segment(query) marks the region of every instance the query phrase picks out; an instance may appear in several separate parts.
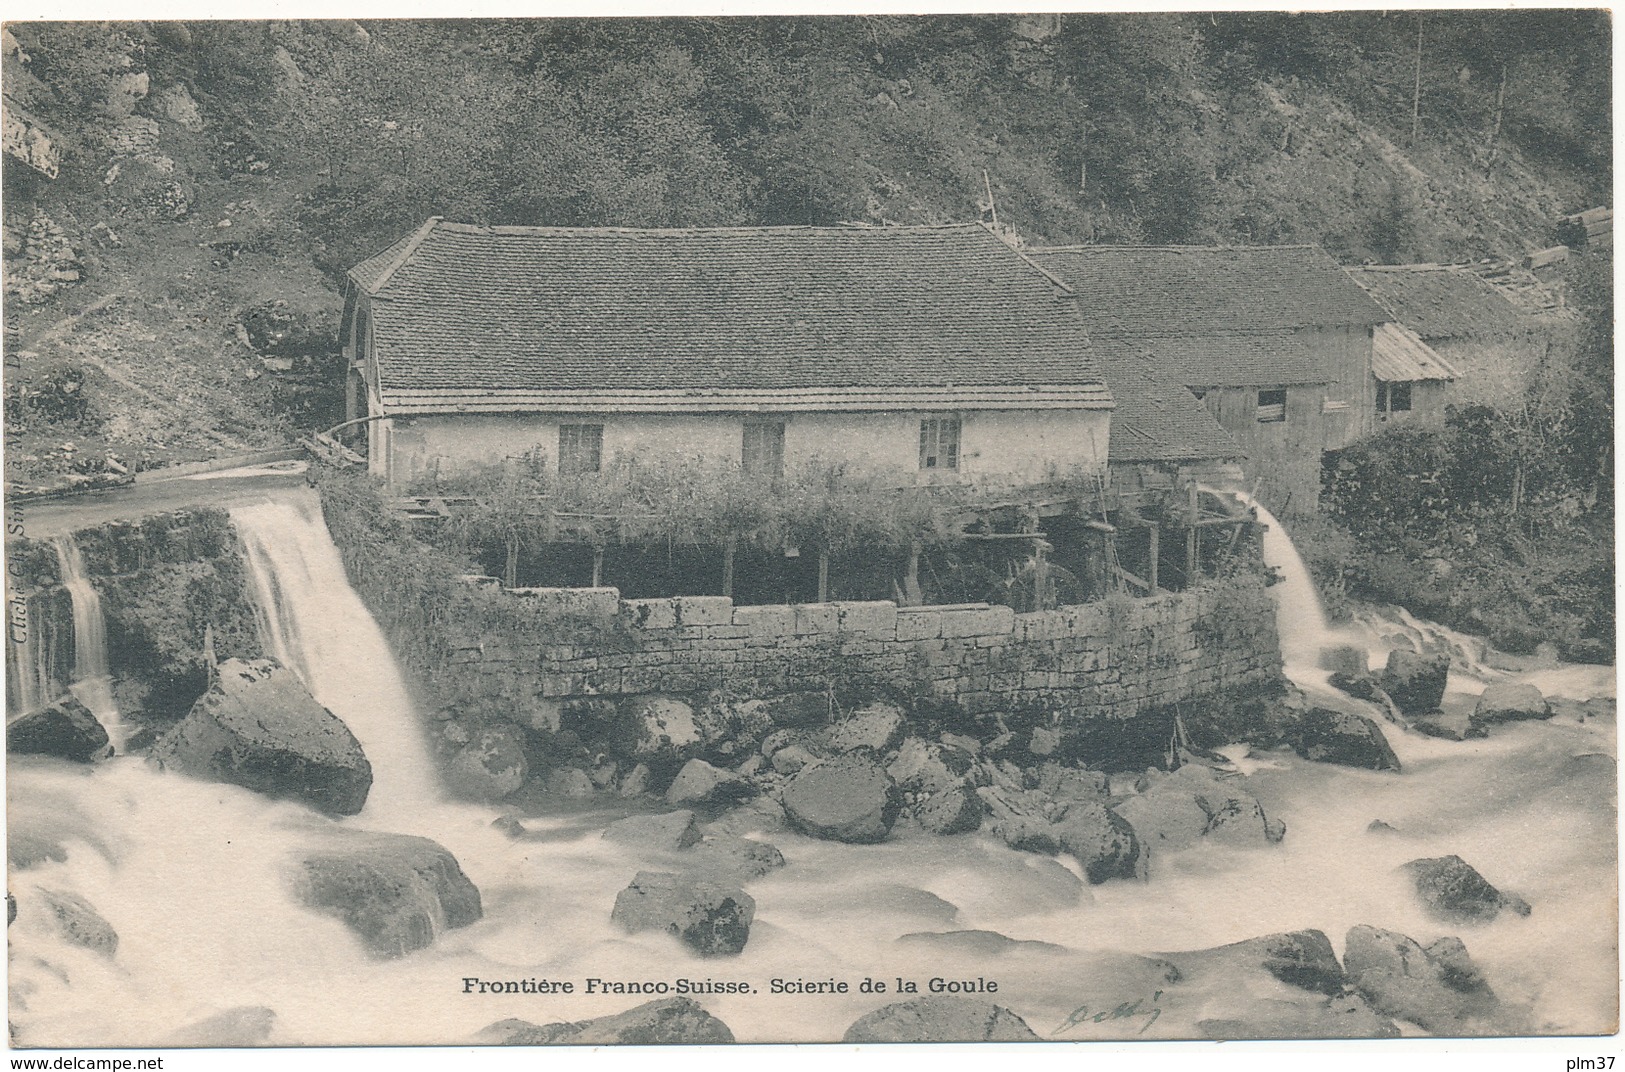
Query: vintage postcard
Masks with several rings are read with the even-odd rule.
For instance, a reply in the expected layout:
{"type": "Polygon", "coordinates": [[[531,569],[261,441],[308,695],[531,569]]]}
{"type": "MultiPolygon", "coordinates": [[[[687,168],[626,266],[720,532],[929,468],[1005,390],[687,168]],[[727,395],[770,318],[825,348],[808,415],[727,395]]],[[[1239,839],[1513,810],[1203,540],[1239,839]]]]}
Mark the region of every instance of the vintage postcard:
{"type": "Polygon", "coordinates": [[[579,1047],[748,1043],[1078,1043],[1360,1039],[1382,1061],[1417,1039],[1568,1039],[1568,1071],[1611,1068],[1619,1006],[1614,579],[1611,16],[1605,10],[1515,10],[457,19],[14,21],[3,29],[8,1021],[15,1055],[335,1047],[579,1047]]]}

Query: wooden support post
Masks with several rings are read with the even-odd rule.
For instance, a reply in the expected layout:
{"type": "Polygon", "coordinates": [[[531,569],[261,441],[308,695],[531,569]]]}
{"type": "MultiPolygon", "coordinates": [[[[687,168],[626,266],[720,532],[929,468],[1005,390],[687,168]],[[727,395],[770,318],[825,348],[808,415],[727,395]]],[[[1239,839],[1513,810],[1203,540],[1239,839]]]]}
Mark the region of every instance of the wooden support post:
{"type": "Polygon", "coordinates": [[[1158,590],[1159,582],[1160,552],[1160,527],[1156,524],[1152,524],[1148,526],[1149,550],[1149,569],[1148,578],[1153,595],[1158,590]]]}
{"type": "Polygon", "coordinates": [[[595,588],[602,586],[602,576],[605,551],[603,547],[594,547],[593,551],[592,574],[591,586],[595,588]]]}
{"type": "Polygon", "coordinates": [[[729,536],[724,548],[722,587],[722,596],[731,597],[733,592],[737,539],[729,536]]]}
{"type": "Polygon", "coordinates": [[[817,601],[821,603],[829,600],[829,554],[826,550],[821,549],[818,556],[818,586],[817,601]]]}
{"type": "Polygon", "coordinates": [[[1198,494],[1196,485],[1193,481],[1189,486],[1189,525],[1186,550],[1187,564],[1187,587],[1195,583],[1199,576],[1198,545],[1198,494]]]}
{"type": "Polygon", "coordinates": [[[907,562],[903,589],[904,605],[909,606],[919,606],[923,602],[923,598],[919,582],[919,563],[921,551],[921,547],[918,541],[913,541],[911,545],[907,562]]]}
{"type": "Polygon", "coordinates": [[[1049,564],[1048,555],[1051,545],[1044,541],[1038,541],[1035,548],[1034,581],[1035,592],[1034,609],[1039,611],[1052,609],[1054,605],[1049,588],[1049,564]]]}

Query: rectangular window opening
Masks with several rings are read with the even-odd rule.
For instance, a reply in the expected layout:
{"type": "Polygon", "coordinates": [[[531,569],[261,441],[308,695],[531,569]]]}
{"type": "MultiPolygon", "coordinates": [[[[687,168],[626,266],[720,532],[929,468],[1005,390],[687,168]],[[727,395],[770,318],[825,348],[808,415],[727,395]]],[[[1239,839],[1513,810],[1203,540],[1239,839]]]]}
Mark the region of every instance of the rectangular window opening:
{"type": "Polygon", "coordinates": [[[744,424],[743,431],[741,461],[742,470],[748,474],[777,478],[783,475],[785,426],[784,422],[749,421],[744,424]]]}
{"type": "Polygon", "coordinates": [[[561,424],[559,430],[559,470],[561,474],[579,474],[599,472],[601,468],[603,424],[561,424]]]}
{"type": "Polygon", "coordinates": [[[1260,423],[1275,423],[1284,422],[1286,418],[1286,389],[1275,389],[1273,390],[1259,390],[1257,397],[1256,419],[1260,423]]]}
{"type": "Polygon", "coordinates": [[[928,418],[921,421],[920,432],[920,469],[958,469],[961,423],[958,417],[946,418],[928,418]]]}

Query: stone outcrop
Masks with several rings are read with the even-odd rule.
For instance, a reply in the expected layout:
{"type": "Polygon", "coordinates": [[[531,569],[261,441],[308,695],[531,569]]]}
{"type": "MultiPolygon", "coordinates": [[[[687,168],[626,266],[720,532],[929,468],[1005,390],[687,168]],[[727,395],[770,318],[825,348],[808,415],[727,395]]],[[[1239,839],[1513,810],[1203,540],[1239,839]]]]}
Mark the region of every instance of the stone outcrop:
{"type": "Polygon", "coordinates": [[[804,768],[784,788],[782,801],[788,821],[797,829],[810,836],[852,843],[873,843],[883,840],[890,832],[901,810],[902,798],[896,783],[876,762],[860,754],[849,754],[804,768]]]}
{"type": "Polygon", "coordinates": [[[874,703],[858,709],[836,723],[829,731],[827,739],[831,749],[841,753],[864,750],[883,755],[897,748],[904,739],[906,724],[902,711],[892,704],[874,703]]]}
{"type": "Polygon", "coordinates": [[[1259,802],[1239,786],[1215,779],[1208,768],[1189,764],[1171,775],[1152,776],[1143,791],[1113,805],[1112,810],[1128,822],[1141,843],[1150,850],[1187,848],[1201,841],[1235,844],[1265,844],[1279,842],[1286,832],[1283,824],[1266,816],[1259,802]]]}
{"type": "Polygon", "coordinates": [[[700,742],[701,735],[694,711],[690,705],[680,700],[664,696],[634,697],[621,705],[632,737],[631,752],[641,758],[675,755],[700,742]]]}
{"type": "Polygon", "coordinates": [[[1098,884],[1113,878],[1133,878],[1146,876],[1146,862],[1142,848],[1130,824],[1102,804],[1094,802],[1080,802],[1070,805],[1055,827],[1059,847],[1078,861],[1090,883],[1098,884]]]}
{"type": "Polygon", "coordinates": [[[7,753],[13,755],[44,755],[75,762],[86,763],[109,757],[113,753],[107,731],[81,702],[71,697],[65,697],[42,709],[25,715],[9,723],[6,730],[7,753]]]}
{"type": "Polygon", "coordinates": [[[482,1030],[474,1039],[477,1044],[518,1046],[527,1045],[672,1045],[733,1043],[735,1039],[725,1023],[713,1016],[690,998],[678,997],[648,1002],[621,1013],[580,1022],[563,1022],[538,1025],[516,1019],[500,1021],[482,1030]]]}
{"type": "Polygon", "coordinates": [[[755,911],[755,900],[735,886],[672,873],[639,871],[631,884],[619,893],[610,919],[630,933],[653,929],[672,934],[701,956],[721,956],[739,954],[747,943],[755,911]]]}
{"type": "Polygon", "coordinates": [[[885,1006],[860,1018],[849,1027],[843,1038],[844,1043],[923,1042],[1008,1042],[1039,1041],[1039,1037],[1019,1015],[1004,1007],[967,998],[931,996],[885,1006]]]}
{"type": "Polygon", "coordinates": [[[1347,980],[1326,935],[1317,929],[1263,936],[1205,950],[1161,955],[1185,974],[1203,973],[1238,982],[1261,970],[1288,986],[1333,997],[1342,993],[1347,980]]]}
{"type": "Polygon", "coordinates": [[[1505,908],[1525,917],[1531,913],[1531,907],[1520,898],[1502,893],[1459,856],[1418,859],[1402,865],[1402,870],[1410,876],[1422,906],[1435,918],[1456,923],[1485,923],[1491,921],[1505,908]]]}
{"type": "Polygon", "coordinates": [[[525,752],[525,735],[523,730],[513,724],[499,723],[483,730],[460,750],[447,765],[445,775],[448,788],[459,797],[480,800],[497,800],[507,796],[523,785],[530,771],[525,752]]]}
{"type": "Polygon", "coordinates": [[[682,807],[724,807],[750,797],[756,792],[749,782],[731,772],[719,769],[703,760],[692,759],[685,763],[668,789],[666,799],[669,804],[682,807]]]}
{"type": "Polygon", "coordinates": [[[1519,1033],[1526,1025],[1522,1016],[1504,1007],[1469,956],[1463,943],[1455,937],[1441,938],[1425,948],[1405,935],[1364,925],[1350,929],[1345,945],[1345,966],[1350,985],[1380,1013],[1413,1023],[1436,1035],[1464,1036],[1519,1033]]]}
{"type": "Polygon", "coordinates": [[[610,824],[602,835],[605,840],[619,842],[639,849],[672,852],[691,847],[700,841],[701,835],[695,823],[694,813],[687,809],[662,814],[630,816],[610,824]]]}
{"type": "Polygon", "coordinates": [[[1439,708],[1445,692],[1450,664],[1448,654],[1425,655],[1399,649],[1391,652],[1380,680],[1381,687],[1406,716],[1420,715],[1439,708]]]}
{"type": "Polygon", "coordinates": [[[1314,707],[1302,713],[1288,731],[1288,741],[1299,754],[1310,760],[1373,770],[1400,771],[1400,764],[1382,730],[1373,720],[1354,713],[1314,707]]]}
{"type": "Polygon", "coordinates": [[[344,723],[314,701],[295,675],[272,660],[226,660],[218,665],[216,682],[194,705],[187,717],[156,741],[150,757],[161,766],[207,780],[235,784],[273,797],[297,800],[334,816],[354,815],[362,809],[373,779],[369,761],[344,723]]]}
{"type": "Polygon", "coordinates": [[[916,803],[914,810],[915,818],[925,830],[934,834],[947,835],[972,832],[978,829],[983,821],[984,809],[975,787],[968,779],[962,779],[959,784],[935,792],[916,803]]]}
{"type": "Polygon", "coordinates": [[[344,921],[374,955],[397,957],[432,944],[438,933],[477,922],[483,915],[480,894],[449,851],[429,839],[400,835],[347,831],[334,835],[333,844],[304,855],[292,880],[294,894],[303,904],[344,921]]]}

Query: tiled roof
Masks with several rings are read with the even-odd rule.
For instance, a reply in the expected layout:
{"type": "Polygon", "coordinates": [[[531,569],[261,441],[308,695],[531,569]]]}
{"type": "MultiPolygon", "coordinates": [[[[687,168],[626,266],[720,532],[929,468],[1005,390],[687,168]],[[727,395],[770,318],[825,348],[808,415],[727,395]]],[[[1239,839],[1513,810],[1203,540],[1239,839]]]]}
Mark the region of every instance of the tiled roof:
{"type": "MultiPolygon", "coordinates": [[[[1190,388],[1213,387],[1262,387],[1327,383],[1333,377],[1312,339],[1293,332],[1223,335],[1196,335],[1120,338],[1155,356],[1164,375],[1190,388]]],[[[1114,336],[1095,335],[1092,340],[1097,350],[1103,349],[1114,336]]]]}
{"type": "Polygon", "coordinates": [[[1385,323],[1374,329],[1373,344],[1372,373],[1378,379],[1390,382],[1433,380],[1451,380],[1457,377],[1457,371],[1421,339],[1415,332],[1399,323],[1385,323]]]}
{"type": "Polygon", "coordinates": [[[1244,458],[1246,452],[1184,385],[1168,379],[1157,359],[1124,340],[1107,340],[1097,346],[1116,404],[1112,417],[1108,452],[1110,462],[1179,461],[1244,458]]]}
{"type": "Polygon", "coordinates": [[[1494,286],[1465,267],[1434,265],[1408,265],[1400,266],[1370,266],[1346,269],[1348,275],[1389,311],[1389,319],[1402,323],[1426,340],[1519,334],[1530,327],[1521,310],[1494,286]]]}
{"type": "Polygon", "coordinates": [[[1091,335],[1117,334],[1129,336],[1275,331],[1309,327],[1372,325],[1390,318],[1319,248],[1310,246],[1250,247],[1167,247],[1075,246],[1029,250],[1029,255],[1070,283],[1079,295],[1091,335]]]}
{"type": "Polygon", "coordinates": [[[780,390],[799,388],[909,388],[983,385],[1071,387],[1093,407],[1110,404],[1070,290],[980,226],[650,230],[481,227],[430,220],[420,231],[350,271],[351,281],[372,296],[372,326],[386,406],[393,393],[468,392],[780,390]]]}

